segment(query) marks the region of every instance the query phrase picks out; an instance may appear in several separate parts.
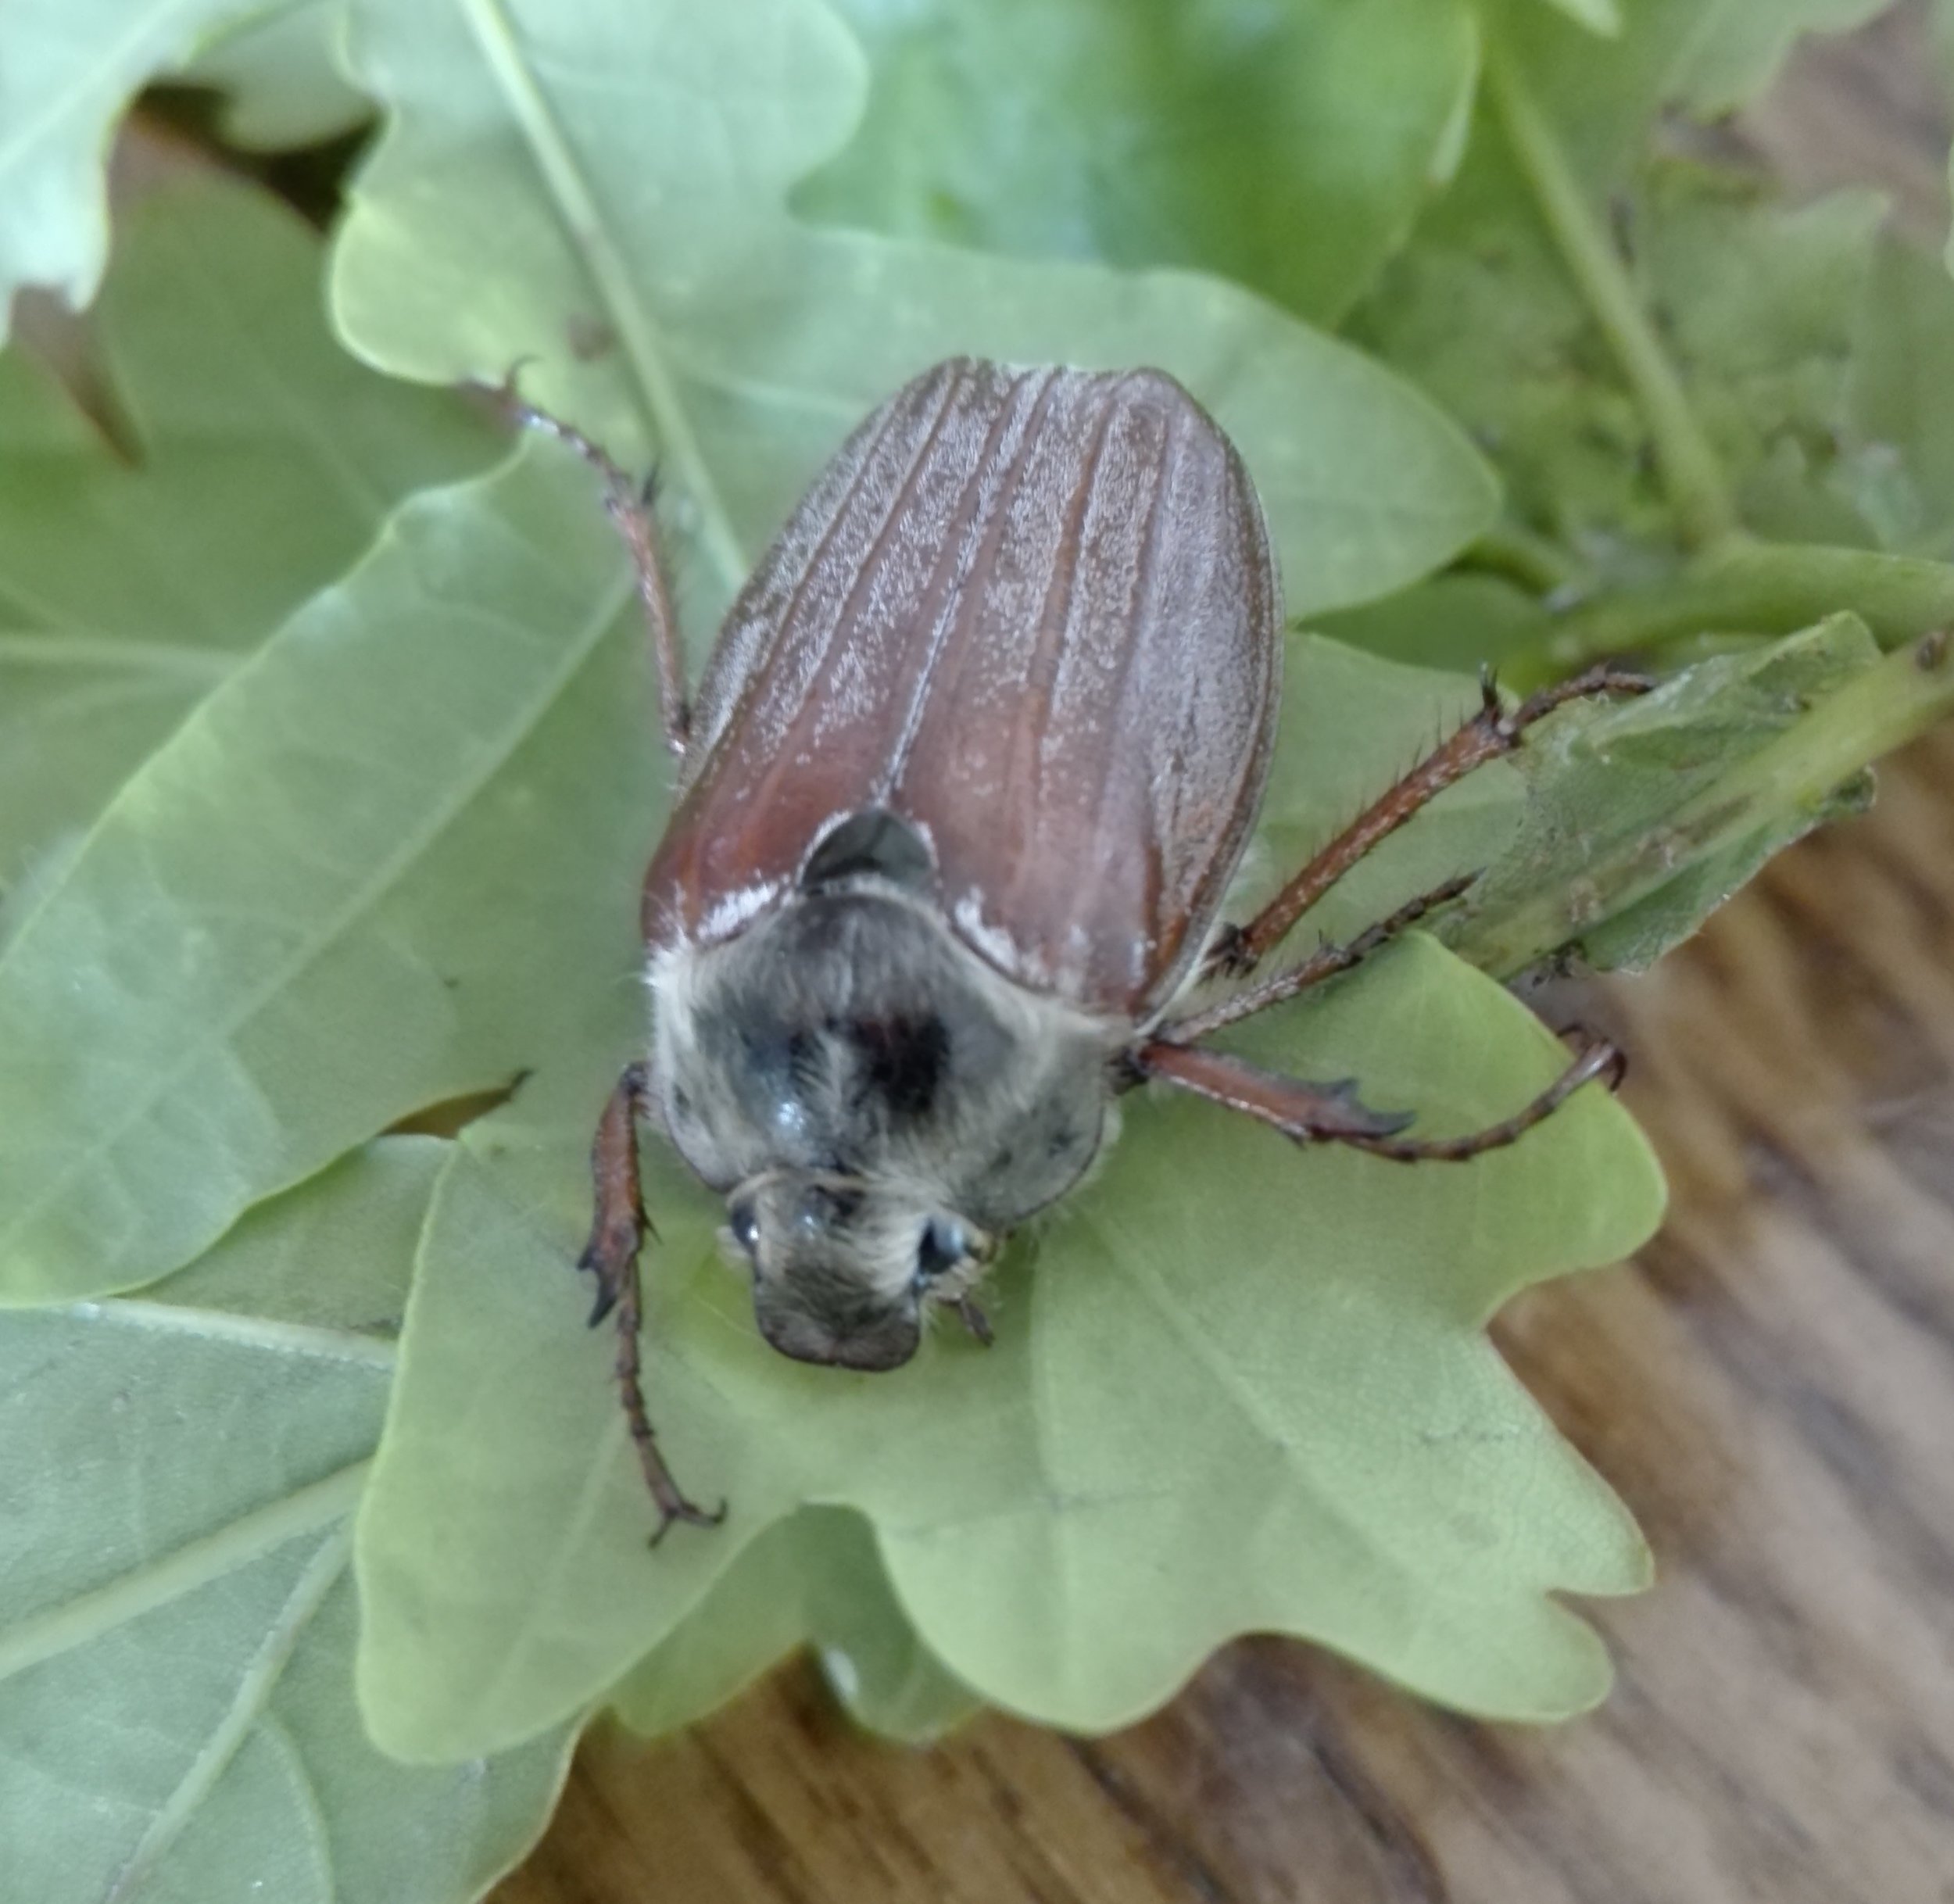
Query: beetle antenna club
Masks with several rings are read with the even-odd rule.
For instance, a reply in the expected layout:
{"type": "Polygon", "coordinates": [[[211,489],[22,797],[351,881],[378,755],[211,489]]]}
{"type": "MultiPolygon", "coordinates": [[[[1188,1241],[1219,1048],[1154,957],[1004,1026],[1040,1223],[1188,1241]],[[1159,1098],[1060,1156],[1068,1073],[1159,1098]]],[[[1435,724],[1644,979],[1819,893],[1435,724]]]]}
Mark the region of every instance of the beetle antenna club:
{"type": "Polygon", "coordinates": [[[637,1122],[653,1122],[725,1208],[761,1336],[793,1358],[867,1373],[907,1362],[931,1313],[955,1315],[979,1344],[992,1333],[974,1294],[1009,1233],[1076,1186],[1106,1138],[1112,1095],[1150,1076],[1272,1125],[1298,1141],[1344,1143],[1392,1161],[1459,1161],[1519,1140],[1579,1088],[1619,1075],[1612,1048],[1585,1043],[1551,1087],[1488,1129],[1440,1140],[1408,1136],[1412,1113],[1366,1107],[1354,1081],[1287,1078],[1204,1043],[1211,1033],[1344,972],[1467,889],[1466,873],[1411,900],[1368,930],[1201,1008],[1174,1004],[1201,972],[1249,975],[1337,879],[1430,800],[1575,696],[1641,692],[1642,680],[1602,669],[1508,707],[1487,676],[1478,711],[1363,810],[1244,925],[1216,929],[1222,901],[1246,849],[1267,779],[1280,682],[1282,610],[1262,509],[1234,446],[1183,388],[1158,370],[1103,374],[952,360],[918,376],[868,417],[817,477],[733,606],[690,700],[647,496],[581,431],[502,392],[512,415],[565,443],[596,469],[639,576],[678,773],[673,811],[646,875],[641,910],[653,1008],[649,1057],[627,1067],[603,1111],[592,1154],[596,1213],[582,1260],[619,1330],[615,1376],[659,1526],[710,1523],[666,1466],[642,1395],[639,1254],[649,1226],[639,1185],[637,1122]]]}

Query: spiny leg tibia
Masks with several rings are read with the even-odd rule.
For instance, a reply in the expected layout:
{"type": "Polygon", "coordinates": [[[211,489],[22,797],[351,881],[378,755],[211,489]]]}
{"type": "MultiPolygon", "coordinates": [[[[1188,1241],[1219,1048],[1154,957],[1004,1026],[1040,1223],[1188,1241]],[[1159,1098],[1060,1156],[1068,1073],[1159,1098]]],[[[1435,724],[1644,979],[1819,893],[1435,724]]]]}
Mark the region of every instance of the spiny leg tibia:
{"type": "Polygon", "coordinates": [[[1645,693],[1654,684],[1648,678],[1599,666],[1566,682],[1540,691],[1509,710],[1501,704],[1490,673],[1482,676],[1482,709],[1322,848],[1247,925],[1226,929],[1209,957],[1211,970],[1245,976],[1337,880],[1442,792],[1482,764],[1514,751],[1528,728],[1571,700],[1595,694],[1626,695],[1645,693]]]}
{"type": "Polygon", "coordinates": [[[648,1083],[646,1065],[635,1062],[623,1072],[602,1114],[591,1154],[596,1206],[591,1233],[577,1266],[596,1275],[598,1291],[589,1321],[592,1327],[614,1313],[618,1340],[614,1368],[622,1405],[642,1470],[660,1518],[650,1543],[656,1546],[675,1521],[711,1526],[723,1519],[726,1506],[704,1511],[685,1497],[663,1457],[648,1418],[642,1392],[639,1339],[642,1322],[639,1258],[643,1237],[652,1229],[642,1205],[636,1126],[648,1083]]]}
{"type": "Polygon", "coordinates": [[[505,413],[519,424],[553,437],[574,451],[598,471],[604,484],[606,509],[627,546],[646,615],[657,678],[661,721],[667,746],[675,757],[683,757],[689,736],[691,714],[680,632],[663,561],[653,506],[656,474],[635,484],[603,448],[578,428],[523,401],[517,391],[518,361],[492,395],[505,413]]]}
{"type": "Polygon", "coordinates": [[[1410,1114],[1372,1111],[1357,1099],[1352,1079],[1326,1085],[1288,1077],[1228,1053],[1176,1043],[1152,1040],[1133,1051],[1129,1062],[1143,1076],[1154,1077],[1265,1122],[1298,1143],[1333,1141],[1398,1161],[1462,1161],[1508,1145],[1551,1115],[1578,1089],[1598,1079],[1614,1089],[1623,1075],[1626,1062],[1614,1046],[1579,1033],[1579,1054],[1552,1083],[1512,1115],[1479,1131],[1448,1139],[1411,1140],[1398,1134],[1412,1121],[1410,1114]]]}
{"type": "Polygon", "coordinates": [[[1171,1042],[1194,1043],[1220,1029],[1268,1009],[1355,965],[1441,906],[1463,893],[1480,876],[1476,871],[1458,875],[1407,902],[1390,914],[1344,943],[1324,945],[1299,964],[1216,1001],[1203,1010],[1169,1019],[1161,1026],[1161,1036],[1171,1042]]]}

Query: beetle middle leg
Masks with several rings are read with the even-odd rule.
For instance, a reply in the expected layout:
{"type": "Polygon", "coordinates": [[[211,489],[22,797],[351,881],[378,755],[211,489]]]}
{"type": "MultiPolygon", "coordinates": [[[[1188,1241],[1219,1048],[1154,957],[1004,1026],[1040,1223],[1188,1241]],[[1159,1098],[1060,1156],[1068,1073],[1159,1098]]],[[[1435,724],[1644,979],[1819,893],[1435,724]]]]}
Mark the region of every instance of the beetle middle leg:
{"type": "Polygon", "coordinates": [[[1437,908],[1465,892],[1479,876],[1477,871],[1459,875],[1409,901],[1347,943],[1324,945],[1297,965],[1224,997],[1200,1011],[1170,1018],[1161,1028],[1162,1036],[1178,1043],[1193,1043],[1226,1025],[1269,1009],[1354,966],[1437,908]]]}
{"type": "Polygon", "coordinates": [[[639,1261],[643,1238],[652,1229],[642,1204],[636,1127],[647,1085],[646,1066],[635,1062],[624,1071],[602,1114],[591,1156],[596,1204],[592,1230],[577,1267],[593,1272],[599,1287],[589,1323],[594,1327],[614,1313],[617,1339],[615,1370],[622,1405],[642,1473],[660,1518],[651,1540],[654,1546],[675,1521],[710,1526],[722,1519],[726,1509],[703,1510],[685,1498],[663,1457],[649,1420],[642,1391],[639,1340],[642,1322],[639,1261]]]}
{"type": "Polygon", "coordinates": [[[682,641],[653,510],[656,477],[635,483],[602,446],[578,428],[523,401],[515,388],[519,365],[512,370],[495,395],[506,413],[521,426],[541,431],[565,444],[596,469],[604,483],[606,510],[620,532],[632,560],[649,631],[657,680],[661,721],[667,747],[675,757],[683,757],[689,736],[691,714],[682,641]]]}
{"type": "Polygon", "coordinates": [[[1387,838],[1440,794],[1478,766],[1514,751],[1528,728],[1571,700],[1595,695],[1634,695],[1647,692],[1654,685],[1648,678],[1603,666],[1539,692],[1509,710],[1501,703],[1490,674],[1482,676],[1482,709],[1322,847],[1248,923],[1226,929],[1210,959],[1215,970],[1244,976],[1279,943],[1326,891],[1387,838]]]}

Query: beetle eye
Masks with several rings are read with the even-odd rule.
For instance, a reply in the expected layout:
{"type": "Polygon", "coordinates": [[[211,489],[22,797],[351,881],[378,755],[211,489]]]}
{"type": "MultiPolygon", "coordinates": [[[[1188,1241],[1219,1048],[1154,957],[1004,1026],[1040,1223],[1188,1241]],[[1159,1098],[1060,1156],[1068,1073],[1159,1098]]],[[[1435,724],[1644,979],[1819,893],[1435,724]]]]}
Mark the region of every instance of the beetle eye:
{"type": "Polygon", "coordinates": [[[756,1254],[759,1227],[756,1207],[750,1199],[742,1199],[728,1205],[728,1220],[731,1233],[742,1249],[750,1256],[756,1254]]]}
{"type": "Polygon", "coordinates": [[[918,1246],[917,1272],[925,1280],[932,1279],[957,1267],[971,1253],[972,1236],[964,1225],[956,1220],[934,1217],[925,1224],[918,1246]]]}

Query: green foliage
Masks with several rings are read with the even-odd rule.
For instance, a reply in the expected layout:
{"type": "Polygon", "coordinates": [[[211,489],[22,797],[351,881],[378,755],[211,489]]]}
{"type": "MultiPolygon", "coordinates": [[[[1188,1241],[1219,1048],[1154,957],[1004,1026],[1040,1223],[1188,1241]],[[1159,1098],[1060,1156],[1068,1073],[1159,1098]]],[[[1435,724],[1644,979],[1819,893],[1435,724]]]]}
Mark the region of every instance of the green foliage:
{"type": "Polygon", "coordinates": [[[87,292],[100,265],[102,131],[135,85],[166,70],[228,88],[234,138],[277,147],[379,116],[319,282],[315,242],[243,188],[208,183],[142,205],[127,223],[91,341],[107,433],[18,353],[0,375],[0,1846],[37,1899],[456,1902],[478,1894],[539,1827],[576,1725],[605,1704],[648,1733],[689,1723],[803,1645],[864,1724],[921,1740],[987,1703],[1085,1730],[1145,1713],[1232,1634],[1303,1634],[1464,1711],[1545,1719],[1598,1698],[1607,1662],[1560,1594],[1630,1591],[1648,1560],[1624,1511],[1512,1382],[1483,1326],[1517,1288],[1631,1250],[1658,1219],[1660,1177],[1620,1108],[1590,1090],[1511,1151],[1428,1170],[1287,1142],[1201,1104],[1138,1095],[1093,1183],[1015,1242],[998,1275],[995,1348],[938,1335],[912,1368],[872,1379],[789,1365],[764,1348],[714,1241],[715,1204],[661,1151],[650,1160],[649,1387],[675,1467],[728,1521],[644,1551],[650,1512],[574,1278],[594,1112],[643,1033],[634,895],[666,798],[631,586],[584,467],[540,442],[485,473],[494,435],[443,384],[503,377],[665,478],[662,516],[696,642],[810,475],[864,410],[947,352],[1173,368],[1239,441],[1265,502],[1293,614],[1374,650],[1297,635],[1247,893],[1266,889],[1478,703],[1482,659],[1530,682],[1625,649],[1693,660],[1644,701],[1568,709],[1387,841],[1297,934],[1340,938],[1461,870],[1486,876],[1432,925],[1239,1041],[1444,1134],[1505,1115],[1554,1075],[1565,1051],[1493,981],[1539,961],[1646,964],[1801,831],[1863,799],[1866,763],[1954,703],[1941,645],[1877,655],[1954,617],[1954,285],[1887,238],[1865,194],[1784,211],[1752,180],[1654,155],[1657,111],[1714,112],[1754,91],[1798,31],[1863,17],[1867,0],[1297,0],[1295,5],[636,0],[231,7],[21,0],[0,36],[0,291],[29,279],[87,292]],[[431,1104],[514,1089],[453,1142],[375,1136],[431,1104]]]}
{"type": "MultiPolygon", "coordinates": [[[[1136,1103],[1110,1162],[1004,1272],[994,1349],[939,1337],[910,1368],[873,1379],[782,1365],[753,1330],[743,1291],[717,1258],[718,1205],[660,1153],[646,1173],[660,1235],[646,1337],[665,1444],[692,1490],[732,1501],[735,1519],[712,1536],[674,1535],[646,1569],[642,1491],[605,1377],[609,1345],[578,1331],[566,1273],[583,1216],[578,1169],[607,1053],[599,1043],[570,1092],[541,1072],[507,1107],[465,1132],[428,1222],[382,1456],[361,1516],[358,1565],[368,1612],[360,1678],[367,1718],[388,1750],[437,1761],[521,1738],[589,1700],[675,1627],[771,1523],[805,1505],[852,1506],[871,1519],[904,1613],[956,1676],[991,1702],[1071,1727],[1105,1728],[1154,1705],[1229,1633],[1269,1627],[1326,1637],[1410,1684],[1469,1709],[1536,1716],[1578,1709],[1603,1683],[1592,1635],[1542,1598],[1552,1587],[1624,1591],[1639,1577],[1640,1548],[1616,1507],[1505,1376],[1478,1330],[1501,1295],[1552,1270],[1613,1259],[1648,1233],[1660,1208],[1660,1179],[1618,1106],[1591,1093],[1523,1147],[1454,1169],[1413,1173],[1351,1154],[1304,1152],[1194,1103],[1136,1103]]],[[[1376,1101],[1419,1108],[1434,1129],[1466,1129],[1520,1104],[1565,1061],[1562,1047],[1498,988],[1422,940],[1254,1040],[1254,1047],[1312,1076],[1362,1072],[1376,1101]]],[[[1271,823],[1320,835],[1348,795],[1353,759],[1387,778],[1395,747],[1429,718],[1435,683],[1329,648],[1303,649],[1271,823]]],[[[1465,789],[1465,811],[1412,830],[1452,868],[1508,834],[1511,807],[1465,789]]],[[[1423,880],[1427,856],[1414,854],[1392,876],[1423,880]]]]}
{"type": "Polygon", "coordinates": [[[806,1644],[816,1645],[828,1684],[856,1717],[884,1738],[922,1744],[954,1728],[981,1709],[978,1697],[947,1673],[900,1615],[866,1519],[847,1510],[811,1506],[777,1520],[743,1547],[704,1600],[610,1691],[612,1706],[625,1724],[646,1734],[671,1731],[710,1713],[786,1654],[806,1644]]]}
{"type": "Polygon", "coordinates": [[[1447,932],[1454,947],[1483,969],[1508,975],[1562,952],[1594,969],[1641,970],[1686,937],[1772,855],[1820,822],[1863,807],[1870,797],[1870,775],[1823,780],[1792,798],[1784,786],[1753,771],[1758,761],[1791,742],[1801,724],[1822,724],[1827,702],[1879,659],[1877,646],[1858,617],[1841,614],[1804,635],[1707,660],[1639,700],[1565,713],[1540,731],[1516,763],[1530,790],[1516,838],[1493,863],[1447,932]]]}
{"type": "MultiPolygon", "coordinates": [[[[1745,100],[1768,78],[1798,32],[1848,27],[1877,9],[1866,0],[1824,0],[1784,6],[1635,0],[1605,54],[1591,34],[1533,5],[1488,13],[1496,84],[1483,88],[1459,176],[1349,320],[1348,333],[1413,378],[1467,426],[1498,467],[1506,489],[1505,521],[1471,560],[1500,572],[1496,591],[1462,572],[1322,625],[1405,657],[1437,663],[1488,653],[1530,681],[1609,646],[1585,639],[1587,609],[1600,603],[1617,652],[1639,601],[1646,600],[1652,639],[1670,639],[1662,605],[1741,536],[1948,558],[1932,353],[1954,326],[1954,285],[1881,235],[1877,195],[1851,191],[1791,210],[1773,204],[1760,177],[1664,156],[1650,131],[1658,108],[1709,113],[1745,100]],[[1460,606],[1461,645],[1449,644],[1441,617],[1460,606]]],[[[1884,578],[1856,585],[1751,589],[1755,618],[1691,627],[1785,635],[1883,591],[1884,578]]]]}
{"type": "Polygon", "coordinates": [[[255,193],[213,180],[152,195],[135,206],[93,324],[97,369],[113,403],[121,442],[109,442],[46,369],[20,351],[0,360],[0,891],[22,876],[31,854],[85,827],[136,766],[285,614],[355,559],[401,497],[482,464],[494,438],[457,401],[391,384],[351,362],[331,338],[318,305],[319,244],[296,220],[255,193]]]}
{"type": "Polygon", "coordinates": [[[506,7],[478,34],[460,9],[381,4],[356,9],[353,50],[359,78],[391,111],[385,137],[358,179],[335,254],[332,291],[342,328],[370,361],[414,378],[496,381],[521,358],[533,399],[589,427],[629,461],[659,445],[690,599],[703,626],[850,424],[908,374],[960,349],[1019,361],[1165,364],[1214,408],[1256,471],[1297,613],[1380,595],[1453,553],[1490,521],[1494,499],[1482,465],[1450,423],[1365,358],[1221,281],[1164,270],[1133,274],[1091,263],[1004,259],[925,242],[807,225],[787,212],[789,188],[843,142],[861,111],[865,77],[854,40],[818,0],[646,0],[567,13],[542,0],[506,7]]]}
{"type": "Polygon", "coordinates": [[[401,1768],[368,1744],[353,1702],[350,1665],[357,1627],[347,1520],[378,1435],[417,1230],[444,1146],[428,1139],[385,1140],[251,1217],[201,1265],[134,1300],[45,1309],[11,1319],[0,1336],[0,1824],[10,1895],[48,1904],[118,1898],[213,1904],[464,1904],[514,1862],[541,1831],[564,1772],[572,1729],[561,1726],[494,1760],[437,1770],[401,1768]]]}
{"type": "Polygon", "coordinates": [[[264,0],[26,0],[8,11],[5,57],[0,61],[0,339],[5,337],[14,294],[24,285],[47,286],[77,309],[90,301],[100,282],[108,247],[104,156],[113,126],[131,97],[151,77],[189,58],[200,40],[262,10],[264,0]]]}
{"type": "Polygon", "coordinates": [[[1458,131],[1477,72],[1477,24],[1466,0],[1303,0],[1276,10],[1247,0],[943,0],[893,9],[879,0],[849,0],[839,9],[860,34],[873,63],[867,115],[850,144],[796,192],[796,207],[818,218],[1018,253],[1097,258],[1131,267],[1180,265],[1226,275],[1315,320],[1334,320],[1365,288],[1457,156],[1458,131]]]}
{"type": "Polygon", "coordinates": [[[481,484],[422,492],[406,504],[372,555],[235,670],[130,778],[0,954],[0,1298],[59,1300],[149,1281],[207,1247],[252,1203],[295,1182],[416,1107],[506,1082],[545,1056],[561,1023],[623,1028],[610,1006],[629,947],[630,909],[604,906],[648,847],[657,805],[628,595],[582,474],[555,460],[542,474],[526,463],[481,484]],[[89,1052],[113,1051],[113,1065],[80,1061],[89,1052]]]}
{"type": "Polygon", "coordinates": [[[281,9],[250,16],[242,27],[205,48],[191,63],[173,77],[187,84],[215,88],[226,97],[222,125],[227,141],[247,151],[271,151],[314,144],[344,134],[371,117],[371,103],[348,83],[340,69],[335,48],[345,22],[341,9],[330,0],[288,0],[281,9]]]}

